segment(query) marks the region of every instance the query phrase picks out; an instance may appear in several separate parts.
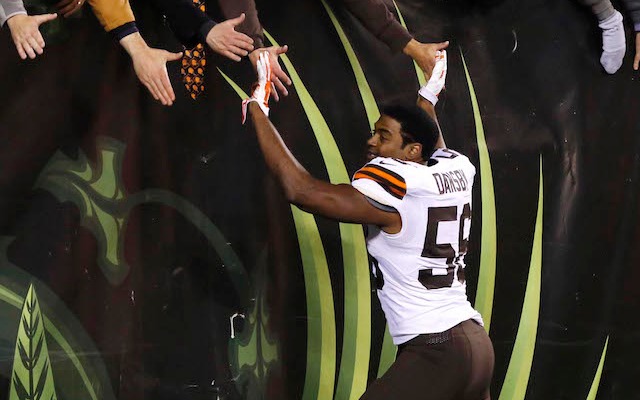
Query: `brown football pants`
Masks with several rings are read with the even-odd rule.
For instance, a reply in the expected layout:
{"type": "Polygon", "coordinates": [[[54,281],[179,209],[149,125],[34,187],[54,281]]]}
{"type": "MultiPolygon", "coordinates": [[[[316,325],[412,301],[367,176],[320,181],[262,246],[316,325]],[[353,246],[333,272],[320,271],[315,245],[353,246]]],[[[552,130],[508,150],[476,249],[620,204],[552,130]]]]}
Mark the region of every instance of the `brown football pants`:
{"type": "Polygon", "coordinates": [[[490,400],[489,388],[494,366],[494,354],[492,344],[483,327],[472,320],[467,320],[442,333],[436,334],[421,335],[399,346],[396,361],[384,375],[370,385],[361,400],[483,400],[490,400]]]}

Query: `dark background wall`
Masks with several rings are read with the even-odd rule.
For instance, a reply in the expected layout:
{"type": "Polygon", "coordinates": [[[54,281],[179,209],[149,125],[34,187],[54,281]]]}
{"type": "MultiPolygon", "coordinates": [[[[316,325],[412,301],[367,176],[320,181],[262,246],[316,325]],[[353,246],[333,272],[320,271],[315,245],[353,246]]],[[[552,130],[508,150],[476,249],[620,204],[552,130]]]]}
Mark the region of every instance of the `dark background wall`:
{"type": "MultiPolygon", "coordinates": [[[[87,397],[89,380],[97,398],[137,399],[302,398],[309,380],[308,361],[318,356],[308,348],[309,287],[302,261],[309,252],[300,247],[292,212],[278,187],[266,172],[250,126],[240,126],[240,99],[214,65],[247,91],[254,79],[251,67],[210,56],[205,94],[194,103],[182,89],[177,63],[167,66],[178,99],[172,108],[159,106],[138,82],[126,54],[100,28],[88,9],[83,16],[50,27],[45,54],[34,61],[20,62],[7,31],[0,35],[0,230],[4,237],[6,259],[0,268],[0,398],[10,398],[18,328],[29,283],[34,283],[43,312],[55,387],[60,399],[87,397]],[[68,350],[54,333],[54,324],[70,345],[68,350]],[[86,380],[72,360],[74,353],[84,367],[86,380]]],[[[490,334],[497,354],[492,394],[498,399],[512,359],[528,281],[538,200],[541,156],[543,181],[542,268],[534,352],[525,399],[587,399],[608,336],[609,340],[597,399],[635,399],[637,395],[640,280],[635,244],[640,238],[639,209],[640,138],[638,73],[631,70],[633,38],[627,25],[629,50],[620,72],[610,77],[599,66],[600,33],[592,15],[573,1],[435,1],[399,0],[398,4],[409,28],[420,41],[450,40],[447,88],[437,112],[449,147],[467,154],[478,167],[479,157],[476,127],[462,56],[469,70],[489,150],[496,210],[497,258],[490,334]]],[[[329,17],[320,1],[257,1],[263,26],[279,43],[291,46],[288,56],[331,131],[349,175],[361,165],[369,124],[352,69],[329,17]]],[[[390,53],[335,2],[331,4],[357,55],[376,100],[414,97],[418,85],[414,68],[406,56],[390,53]]],[[[296,88],[272,109],[272,119],[297,157],[315,176],[328,178],[327,168],[296,88]]],[[[343,240],[337,223],[319,218],[316,222],[327,264],[336,326],[334,351],[336,384],[341,366],[344,309],[343,240]]],[[[177,51],[181,49],[159,16],[141,2],[133,3],[142,33],[150,44],[177,51]]],[[[475,299],[480,262],[482,199],[480,178],[475,184],[473,225],[467,269],[469,298],[475,299]]],[[[373,295],[369,379],[376,377],[385,325],[373,295]]]]}

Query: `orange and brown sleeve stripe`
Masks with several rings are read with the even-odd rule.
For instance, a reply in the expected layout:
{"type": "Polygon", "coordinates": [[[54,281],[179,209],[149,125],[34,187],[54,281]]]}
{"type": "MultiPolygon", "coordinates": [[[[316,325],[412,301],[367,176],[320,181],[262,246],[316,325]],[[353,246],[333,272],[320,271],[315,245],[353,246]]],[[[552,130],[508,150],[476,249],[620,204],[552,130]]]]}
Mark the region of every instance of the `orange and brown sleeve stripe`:
{"type": "Polygon", "coordinates": [[[407,187],[404,178],[392,171],[377,165],[367,165],[356,172],[353,179],[369,179],[374,181],[380,185],[383,189],[398,199],[402,199],[406,194],[407,187]]]}

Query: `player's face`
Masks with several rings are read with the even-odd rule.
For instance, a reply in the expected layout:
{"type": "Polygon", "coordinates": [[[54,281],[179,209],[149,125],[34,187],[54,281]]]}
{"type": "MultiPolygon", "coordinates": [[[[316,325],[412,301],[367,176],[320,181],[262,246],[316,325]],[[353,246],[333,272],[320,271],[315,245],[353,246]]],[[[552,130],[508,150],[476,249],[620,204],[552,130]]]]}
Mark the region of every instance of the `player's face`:
{"type": "Polygon", "coordinates": [[[401,134],[401,124],[396,120],[383,114],[376,123],[371,137],[367,142],[367,159],[371,160],[379,156],[395,158],[403,160],[408,160],[405,147],[403,145],[403,138],[401,134]]]}

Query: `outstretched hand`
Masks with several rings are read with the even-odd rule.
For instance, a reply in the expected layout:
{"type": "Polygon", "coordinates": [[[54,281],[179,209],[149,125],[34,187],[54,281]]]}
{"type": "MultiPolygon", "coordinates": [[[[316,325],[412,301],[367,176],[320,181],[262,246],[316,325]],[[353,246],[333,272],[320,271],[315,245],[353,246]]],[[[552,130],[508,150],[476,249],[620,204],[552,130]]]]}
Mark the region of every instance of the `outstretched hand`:
{"type": "Polygon", "coordinates": [[[269,112],[268,102],[272,91],[272,67],[268,51],[260,51],[256,65],[258,80],[254,86],[251,97],[242,101],[242,124],[246,121],[247,105],[252,102],[256,102],[260,107],[264,114],[268,116],[269,112]]]}
{"type": "Polygon", "coordinates": [[[34,59],[36,55],[41,55],[45,46],[45,42],[39,30],[40,25],[56,18],[58,14],[47,14],[30,16],[22,14],[18,14],[8,19],[7,24],[9,27],[14,44],[20,57],[24,60],[28,57],[34,59]]]}
{"type": "Polygon", "coordinates": [[[159,101],[164,105],[171,106],[175,100],[175,95],[169,79],[166,67],[166,63],[172,61],[177,61],[182,57],[182,53],[173,53],[160,49],[150,48],[139,33],[134,33],[123,38],[120,42],[131,57],[135,72],[138,78],[147,88],[154,98],[159,101]]]}
{"type": "Polygon", "coordinates": [[[260,54],[266,52],[269,58],[271,70],[271,78],[270,80],[274,89],[273,94],[274,100],[279,101],[279,92],[284,96],[288,96],[288,91],[285,85],[290,86],[292,81],[280,66],[278,58],[281,54],[285,54],[288,50],[288,45],[284,46],[274,46],[258,49],[249,54],[249,57],[253,66],[257,71],[257,64],[260,54]]]}
{"type": "Polygon", "coordinates": [[[240,25],[245,19],[245,13],[236,18],[227,20],[214,26],[207,35],[206,42],[209,47],[216,52],[234,61],[240,61],[242,56],[246,56],[254,49],[253,40],[248,36],[235,30],[236,26],[240,25]]]}
{"type": "Polygon", "coordinates": [[[175,95],[170,81],[168,75],[166,67],[167,62],[180,60],[183,53],[172,53],[162,49],[148,48],[145,53],[133,58],[134,69],[139,79],[147,88],[154,98],[159,101],[164,105],[171,106],[175,100],[175,95]]]}
{"type": "Polygon", "coordinates": [[[425,75],[427,81],[429,80],[436,63],[436,56],[438,52],[447,48],[449,44],[448,41],[437,43],[421,43],[413,39],[404,47],[403,52],[411,57],[418,65],[425,75]]]}
{"type": "Polygon", "coordinates": [[[441,50],[436,53],[435,59],[435,64],[430,77],[428,80],[427,84],[420,88],[419,95],[434,105],[437,103],[439,95],[445,85],[447,69],[447,54],[446,50],[441,50]]]}

